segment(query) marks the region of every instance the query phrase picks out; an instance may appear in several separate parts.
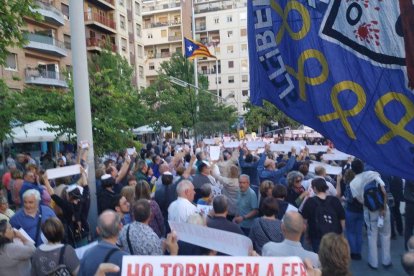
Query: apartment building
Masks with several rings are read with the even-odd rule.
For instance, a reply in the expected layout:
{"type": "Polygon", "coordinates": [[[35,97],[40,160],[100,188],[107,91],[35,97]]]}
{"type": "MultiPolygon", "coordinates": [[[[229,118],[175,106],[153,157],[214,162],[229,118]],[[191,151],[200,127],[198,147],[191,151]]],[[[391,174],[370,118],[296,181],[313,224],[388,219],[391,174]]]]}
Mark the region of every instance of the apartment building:
{"type": "Polygon", "coordinates": [[[247,0],[194,0],[196,39],[209,47],[210,52],[218,58],[217,66],[215,60],[210,58],[199,59],[198,64],[198,73],[208,76],[209,82],[209,90],[223,98],[225,103],[233,105],[237,108],[238,114],[246,113],[243,109],[243,103],[248,100],[249,92],[249,77],[248,54],[247,29],[247,0]]]}
{"type": "MultiPolygon", "coordinates": [[[[218,60],[216,65],[216,60],[211,58],[198,59],[198,73],[208,76],[210,93],[218,94],[225,103],[236,107],[239,114],[244,114],[243,103],[248,100],[249,92],[247,35],[247,0],[194,0],[196,39],[207,46],[212,54],[217,56],[218,60]]],[[[183,36],[192,38],[192,25],[191,0],[143,0],[143,20],[144,28],[143,35],[145,51],[145,74],[147,86],[151,84],[155,79],[161,63],[169,59],[173,53],[183,51],[183,36]]]]}
{"type": "Polygon", "coordinates": [[[34,85],[48,88],[52,87],[65,89],[68,86],[63,73],[70,68],[71,60],[71,54],[69,18],[69,8],[68,4],[69,0],[36,0],[37,7],[36,11],[44,17],[44,21],[39,22],[31,18],[25,18],[27,24],[23,30],[28,43],[23,49],[17,48],[9,49],[10,53],[6,60],[6,65],[0,67],[0,76],[12,90],[21,90],[26,85],[34,85]]]}
{"type": "Polygon", "coordinates": [[[142,16],[143,24],[143,33],[145,57],[145,71],[146,84],[149,85],[153,82],[158,74],[157,71],[160,67],[161,63],[169,60],[173,53],[178,52],[182,53],[183,49],[183,36],[191,37],[191,1],[169,0],[144,0],[142,16]]]}

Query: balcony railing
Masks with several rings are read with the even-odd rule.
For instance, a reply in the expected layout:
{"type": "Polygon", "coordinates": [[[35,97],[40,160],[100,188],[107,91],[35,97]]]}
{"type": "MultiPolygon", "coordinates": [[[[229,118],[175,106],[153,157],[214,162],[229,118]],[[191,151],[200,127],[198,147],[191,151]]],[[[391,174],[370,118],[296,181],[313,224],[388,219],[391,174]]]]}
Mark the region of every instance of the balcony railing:
{"type": "Polygon", "coordinates": [[[25,70],[25,81],[27,84],[31,84],[44,85],[51,86],[68,87],[65,76],[62,74],[58,72],[39,69],[27,68],[25,70]]]}
{"type": "MultiPolygon", "coordinates": [[[[92,47],[105,48],[108,42],[105,40],[100,39],[96,38],[87,38],[86,41],[86,46],[88,47],[92,47]]],[[[116,52],[117,50],[117,48],[115,44],[110,44],[110,50],[111,48],[112,52],[116,52]]]]}
{"type": "Polygon", "coordinates": [[[148,55],[148,59],[163,58],[167,58],[171,57],[171,53],[167,52],[169,53],[164,53],[150,54],[148,55]]]}
{"type": "Polygon", "coordinates": [[[168,4],[164,4],[152,6],[144,6],[142,10],[145,14],[145,12],[149,12],[153,11],[169,9],[181,7],[181,4],[179,3],[170,3],[168,4]]]}
{"type": "Polygon", "coordinates": [[[67,50],[65,46],[65,43],[57,40],[52,37],[38,34],[29,33],[25,33],[24,36],[29,42],[28,44],[23,47],[33,49],[46,52],[50,54],[55,54],[61,56],[66,56],[67,54],[67,50]]]}
{"type": "MultiPolygon", "coordinates": [[[[205,70],[199,70],[197,71],[201,74],[208,75],[212,74],[216,74],[216,70],[214,69],[207,69],[205,70]]],[[[219,68],[218,73],[221,74],[221,69],[220,70],[219,68]]]]}
{"type": "Polygon", "coordinates": [[[173,21],[163,22],[149,23],[144,25],[144,27],[145,29],[154,28],[160,27],[169,26],[181,25],[181,20],[171,20],[173,21]]]}
{"type": "Polygon", "coordinates": [[[196,25],[196,31],[202,31],[206,30],[206,25],[204,24],[199,24],[201,25],[196,25]]]}
{"type": "Polygon", "coordinates": [[[195,13],[197,14],[216,11],[232,9],[245,7],[247,5],[246,3],[234,4],[226,4],[218,6],[217,5],[213,6],[213,4],[205,3],[205,5],[201,5],[201,2],[199,6],[195,6],[195,13]]]}
{"type": "Polygon", "coordinates": [[[111,20],[111,19],[100,14],[95,12],[85,12],[84,15],[84,20],[87,21],[94,21],[102,24],[114,30],[116,29],[116,25],[115,21],[111,20]]]}
{"type": "Polygon", "coordinates": [[[44,17],[47,22],[61,26],[63,26],[65,21],[64,20],[64,16],[62,12],[54,6],[48,1],[42,0],[37,0],[36,3],[37,7],[36,10],[44,17]]]}
{"type": "Polygon", "coordinates": [[[182,36],[178,35],[180,36],[170,36],[168,37],[168,41],[175,41],[182,40],[182,36]]]}

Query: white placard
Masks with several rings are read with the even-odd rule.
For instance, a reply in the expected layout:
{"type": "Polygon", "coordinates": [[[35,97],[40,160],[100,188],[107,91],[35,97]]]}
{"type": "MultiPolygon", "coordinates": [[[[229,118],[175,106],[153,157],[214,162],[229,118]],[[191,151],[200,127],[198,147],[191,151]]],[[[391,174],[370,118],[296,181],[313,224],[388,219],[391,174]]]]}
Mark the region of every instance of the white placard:
{"type": "Polygon", "coordinates": [[[197,204],[197,212],[204,215],[205,216],[207,216],[213,208],[213,206],[209,205],[203,205],[197,204]]]}
{"type": "Polygon", "coordinates": [[[209,149],[210,154],[210,158],[212,161],[219,160],[220,156],[220,147],[218,146],[210,146],[209,149]]]}
{"type": "Polygon", "coordinates": [[[127,148],[127,151],[128,155],[133,155],[136,151],[135,147],[131,147],[133,148],[127,148]]]}
{"type": "Polygon", "coordinates": [[[315,154],[321,152],[327,152],[328,148],[328,146],[320,145],[308,145],[306,146],[309,150],[310,155],[311,154],[315,154]]]}
{"type": "Polygon", "coordinates": [[[216,144],[215,139],[203,139],[203,142],[207,145],[215,145],[216,144]]]}
{"type": "Polygon", "coordinates": [[[77,164],[76,165],[60,167],[61,168],[49,169],[46,172],[49,180],[50,179],[54,179],[69,176],[73,175],[80,174],[80,166],[81,165],[77,164]]]}
{"type": "Polygon", "coordinates": [[[95,241],[91,243],[81,247],[75,249],[75,252],[78,258],[81,259],[83,258],[83,256],[87,250],[93,247],[98,244],[98,241],[95,241]]]}
{"type": "Polygon", "coordinates": [[[169,221],[171,229],[176,232],[179,240],[220,252],[233,256],[248,256],[249,252],[253,249],[252,241],[244,235],[237,234],[230,232],[206,227],[206,226],[195,225],[186,223],[180,223],[169,221]]]}
{"type": "Polygon", "coordinates": [[[246,143],[246,147],[251,151],[257,150],[259,148],[264,148],[265,146],[265,142],[261,141],[250,141],[246,143]]]}
{"type": "Polygon", "coordinates": [[[301,147],[305,147],[306,145],[306,141],[302,140],[295,141],[291,141],[287,140],[289,141],[284,141],[284,144],[287,145],[288,145],[292,147],[300,148],[301,147]]]}
{"type": "Polygon", "coordinates": [[[324,167],[328,175],[336,175],[341,174],[342,170],[342,168],[337,166],[332,166],[328,164],[320,162],[314,161],[313,160],[309,167],[309,171],[311,172],[315,172],[315,167],[320,166],[324,167]]]}
{"type": "Polygon", "coordinates": [[[339,161],[348,160],[348,158],[353,157],[353,156],[342,152],[337,150],[334,150],[330,153],[324,154],[322,157],[323,160],[328,161],[339,161]]]}
{"type": "Polygon", "coordinates": [[[166,276],[179,275],[206,275],[210,276],[215,275],[253,275],[262,276],[270,275],[274,276],[293,275],[307,275],[306,269],[301,259],[297,256],[287,257],[232,257],[212,256],[124,256],[122,262],[122,276],[130,276],[134,275],[149,276],[155,276],[162,275],[166,276]]]}
{"type": "Polygon", "coordinates": [[[273,152],[282,152],[287,153],[291,151],[292,146],[281,144],[270,144],[270,150],[273,152]]]}
{"type": "Polygon", "coordinates": [[[224,148],[238,148],[240,146],[240,142],[236,141],[234,142],[224,142],[224,148]]]}

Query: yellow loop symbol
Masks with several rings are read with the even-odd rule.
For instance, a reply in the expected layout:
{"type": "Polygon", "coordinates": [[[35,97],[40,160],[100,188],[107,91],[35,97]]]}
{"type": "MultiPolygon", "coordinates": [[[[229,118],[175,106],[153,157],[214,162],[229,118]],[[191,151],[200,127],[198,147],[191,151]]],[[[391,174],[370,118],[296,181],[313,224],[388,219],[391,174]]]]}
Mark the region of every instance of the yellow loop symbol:
{"type": "Polygon", "coordinates": [[[347,118],[353,116],[355,116],[361,112],[364,107],[366,103],[366,96],[364,91],[362,87],[358,84],[354,82],[350,81],[344,81],[337,84],[333,87],[331,95],[331,99],[335,112],[324,115],[319,116],[320,122],[328,122],[334,120],[339,119],[345,129],[348,136],[352,139],[356,139],[354,132],[347,118]],[[351,109],[347,110],[343,110],[339,102],[338,96],[340,92],[346,91],[349,90],[356,94],[357,98],[357,102],[355,106],[351,109]]]}
{"type": "Polygon", "coordinates": [[[283,21],[282,25],[276,36],[276,41],[278,45],[281,41],[286,30],[289,34],[293,40],[300,40],[304,38],[308,33],[310,29],[310,23],[311,25],[310,17],[309,13],[305,6],[295,0],[288,2],[284,9],[274,0],[271,1],[271,6],[282,19],[283,21]],[[288,23],[288,16],[291,11],[297,11],[301,15],[302,19],[302,27],[298,32],[294,32],[290,25],[288,23]]]}
{"type": "Polygon", "coordinates": [[[324,56],[320,51],[313,49],[308,49],[301,54],[298,60],[298,73],[291,67],[286,65],[286,69],[288,73],[297,79],[299,83],[299,88],[300,96],[301,100],[306,101],[306,83],[313,86],[318,85],[324,83],[327,79],[329,75],[329,67],[327,62],[324,56]],[[307,60],[313,58],[317,59],[322,68],[320,75],[316,77],[309,77],[305,76],[305,64],[307,60]]]}
{"type": "Polygon", "coordinates": [[[381,137],[377,142],[377,144],[384,144],[390,141],[393,137],[400,136],[402,137],[414,145],[414,134],[411,133],[405,130],[406,125],[412,120],[414,119],[414,104],[409,98],[402,94],[394,92],[389,92],[381,97],[375,104],[375,112],[382,123],[391,130],[381,137]],[[388,119],[384,113],[384,107],[393,101],[398,101],[404,106],[405,110],[405,114],[396,125],[388,119]]]}

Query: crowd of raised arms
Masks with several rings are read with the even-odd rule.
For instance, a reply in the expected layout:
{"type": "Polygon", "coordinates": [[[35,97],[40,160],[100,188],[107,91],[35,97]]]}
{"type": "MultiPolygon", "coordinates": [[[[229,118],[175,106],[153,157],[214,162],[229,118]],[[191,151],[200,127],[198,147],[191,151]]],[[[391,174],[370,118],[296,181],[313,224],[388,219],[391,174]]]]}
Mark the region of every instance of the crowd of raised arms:
{"type": "MultiPolygon", "coordinates": [[[[70,152],[60,153],[54,158],[48,153],[43,154],[39,162],[25,152],[7,158],[8,169],[2,178],[4,189],[0,194],[0,275],[106,275],[120,275],[123,256],[130,255],[227,255],[220,252],[177,239],[176,231],[171,231],[169,222],[196,224],[245,236],[252,240],[251,256],[298,256],[304,263],[309,275],[350,275],[350,260],[359,261],[364,260],[372,270],[388,269],[392,266],[390,250],[391,241],[399,235],[404,236],[406,248],[400,260],[408,275],[414,275],[414,238],[410,240],[414,225],[414,181],[378,173],[356,157],[343,161],[324,161],[322,153],[310,154],[307,146],[298,150],[293,146],[289,152],[272,152],[270,143],[261,150],[249,151],[243,142],[238,148],[221,148],[219,160],[211,160],[208,146],[199,141],[194,147],[165,140],[162,144],[148,143],[139,153],[127,151],[111,154],[95,163],[96,192],[98,216],[96,229],[91,229],[88,220],[91,198],[88,175],[93,174],[86,163],[88,148],[78,147],[76,154],[70,152]],[[48,177],[47,169],[69,166],[80,163],[80,174],[54,179],[48,177]],[[341,167],[338,175],[328,175],[325,165],[341,167]],[[367,233],[368,254],[361,255],[364,233],[367,233]],[[403,224],[400,208],[401,201],[406,203],[405,220],[403,224]],[[88,249],[80,254],[76,249],[87,245],[88,249]],[[311,164],[318,160],[317,167],[311,164]]],[[[323,139],[307,140],[308,145],[329,143],[323,139]]]]}

